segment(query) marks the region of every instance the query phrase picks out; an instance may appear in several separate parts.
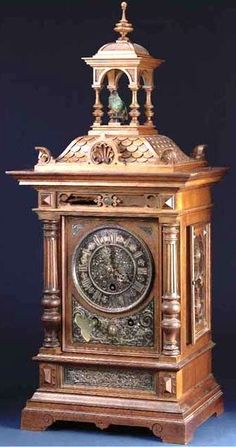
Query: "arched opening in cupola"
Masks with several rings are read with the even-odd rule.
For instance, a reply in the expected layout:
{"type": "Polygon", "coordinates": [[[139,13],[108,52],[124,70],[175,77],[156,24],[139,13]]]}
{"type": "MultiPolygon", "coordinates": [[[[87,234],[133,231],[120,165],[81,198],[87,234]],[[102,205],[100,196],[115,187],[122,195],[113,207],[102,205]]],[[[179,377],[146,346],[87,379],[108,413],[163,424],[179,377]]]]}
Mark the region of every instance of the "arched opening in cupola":
{"type": "Polygon", "coordinates": [[[129,74],[125,70],[119,69],[111,69],[103,73],[99,81],[101,86],[100,91],[100,100],[103,110],[102,124],[110,124],[119,123],[125,125],[130,123],[129,109],[132,101],[132,94],[130,90],[130,85],[131,79],[129,74]]]}
{"type": "Polygon", "coordinates": [[[108,68],[104,70],[99,69],[95,69],[94,78],[95,82],[93,86],[95,93],[95,102],[94,106],[95,126],[108,125],[129,125],[133,127],[141,125],[149,126],[153,127],[152,116],[153,118],[153,107],[151,99],[151,95],[153,88],[153,69],[140,70],[134,69],[123,68],[108,68]]]}

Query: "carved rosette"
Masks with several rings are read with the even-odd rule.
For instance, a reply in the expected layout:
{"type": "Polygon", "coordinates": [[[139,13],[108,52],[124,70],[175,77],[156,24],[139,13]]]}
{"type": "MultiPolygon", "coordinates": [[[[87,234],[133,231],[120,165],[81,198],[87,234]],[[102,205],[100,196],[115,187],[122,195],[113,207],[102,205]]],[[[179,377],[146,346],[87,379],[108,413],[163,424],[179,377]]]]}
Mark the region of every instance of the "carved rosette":
{"type": "Polygon", "coordinates": [[[106,194],[100,195],[102,194],[98,195],[97,196],[95,200],[94,198],[94,201],[97,205],[99,207],[103,206],[108,207],[112,206],[113,207],[117,207],[121,202],[120,198],[113,194],[106,194]]]}
{"type": "Polygon", "coordinates": [[[159,437],[161,437],[161,435],[163,431],[163,426],[161,424],[157,423],[155,423],[152,427],[152,431],[154,435],[154,436],[159,437]]]}
{"type": "Polygon", "coordinates": [[[176,224],[165,224],[162,229],[163,237],[163,284],[162,307],[162,320],[161,325],[163,333],[163,339],[162,354],[173,356],[180,354],[179,339],[180,321],[179,317],[180,311],[179,278],[179,226],[176,224]]]}
{"type": "Polygon", "coordinates": [[[58,333],[60,328],[61,318],[60,305],[61,303],[59,295],[58,280],[58,226],[59,224],[57,220],[43,220],[44,230],[44,292],[42,300],[43,311],[42,320],[45,332],[44,336],[43,347],[52,348],[59,346],[60,344],[58,337],[58,333]]]}

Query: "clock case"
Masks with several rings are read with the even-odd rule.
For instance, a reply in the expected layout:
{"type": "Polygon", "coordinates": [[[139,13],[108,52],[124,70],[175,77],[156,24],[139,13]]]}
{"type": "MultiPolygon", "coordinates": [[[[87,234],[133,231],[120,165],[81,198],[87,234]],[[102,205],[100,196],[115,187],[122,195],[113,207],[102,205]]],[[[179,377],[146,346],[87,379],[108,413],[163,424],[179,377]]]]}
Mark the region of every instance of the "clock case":
{"type": "MultiPolygon", "coordinates": [[[[22,411],[21,428],[29,430],[44,430],[58,420],[92,422],[102,430],[113,424],[148,427],[157,436],[168,442],[184,444],[190,440],[197,426],[214,414],[219,415],[223,410],[222,392],[212,373],[211,300],[211,214],[212,207],[211,187],[224,176],[226,168],[209,168],[205,159],[203,146],[196,147],[191,156],[187,156],[172,140],[159,134],[152,122],[152,108],[149,95],[145,110],[147,123],[138,124],[138,106],[134,95],[130,113],[131,121],[129,125],[118,123],[111,114],[109,124],[101,124],[101,105],[97,95],[94,110],[95,122],[88,135],[75,139],[58,158],[54,159],[47,148],[37,148],[40,159],[33,170],[7,172],[19,181],[20,185],[29,185],[38,192],[38,206],[34,209],[42,223],[44,234],[44,291],[42,300],[44,335],[43,345],[34,359],[39,364],[40,378],[39,387],[22,411]],[[117,313],[98,310],[81,298],[73,280],[71,261],[76,247],[85,235],[98,228],[108,226],[128,230],[145,243],[152,254],[154,270],[151,286],[146,296],[131,309],[117,313]],[[81,328],[75,324],[75,314],[79,314],[81,328]]],[[[92,58],[86,60],[94,69],[94,88],[98,94],[101,71],[113,74],[109,82],[113,82],[119,68],[131,76],[129,70],[152,70],[162,62],[143,53],[142,47],[127,42],[128,23],[126,19],[115,27],[121,35],[112,50],[105,46],[92,58]],[[129,43],[129,53],[123,51],[129,43]]],[[[151,92],[146,83],[147,96],[151,92]]],[[[135,94],[134,81],[131,87],[135,94]]]]}
{"type": "MultiPolygon", "coordinates": [[[[223,176],[224,168],[204,168],[195,172],[163,173],[153,176],[147,173],[140,175],[116,174],[109,176],[107,172],[101,175],[81,174],[56,174],[24,171],[11,173],[23,184],[29,184],[38,190],[39,204],[36,211],[44,227],[45,287],[42,303],[44,310],[42,320],[45,327],[44,345],[34,359],[39,362],[40,374],[40,386],[22,412],[22,429],[43,430],[57,420],[93,422],[100,428],[105,428],[112,424],[147,426],[165,441],[184,443],[190,439],[196,427],[210,416],[223,412],[222,393],[212,374],[211,363],[212,354],[211,323],[210,264],[211,186],[223,176]],[[83,234],[91,229],[111,224],[130,230],[143,239],[152,252],[155,269],[152,287],[148,296],[135,308],[119,317],[121,322],[140,314],[144,305],[153,300],[154,309],[153,346],[142,346],[96,343],[81,343],[72,339],[72,290],[74,286],[71,271],[68,267],[68,260],[76,243],[83,234]],[[119,197],[122,203],[118,206],[61,203],[59,198],[63,194],[81,197],[95,195],[119,197]],[[200,245],[205,258],[199,270],[195,245],[196,237],[201,239],[200,245]],[[203,318],[196,310],[199,298],[198,282],[204,290],[202,305],[203,318]]],[[[89,311],[98,318],[105,317],[100,312],[94,311],[89,311]]]]}

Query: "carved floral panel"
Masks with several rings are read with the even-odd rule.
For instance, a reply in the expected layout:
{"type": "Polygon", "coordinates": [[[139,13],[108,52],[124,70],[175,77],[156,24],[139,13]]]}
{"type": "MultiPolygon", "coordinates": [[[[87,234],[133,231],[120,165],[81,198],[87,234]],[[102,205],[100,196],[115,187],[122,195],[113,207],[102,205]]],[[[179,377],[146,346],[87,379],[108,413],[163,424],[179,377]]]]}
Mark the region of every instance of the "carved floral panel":
{"type": "Polygon", "coordinates": [[[190,247],[191,269],[191,295],[192,329],[192,340],[194,342],[210,328],[210,223],[203,224],[191,225],[190,228],[190,247]]]}

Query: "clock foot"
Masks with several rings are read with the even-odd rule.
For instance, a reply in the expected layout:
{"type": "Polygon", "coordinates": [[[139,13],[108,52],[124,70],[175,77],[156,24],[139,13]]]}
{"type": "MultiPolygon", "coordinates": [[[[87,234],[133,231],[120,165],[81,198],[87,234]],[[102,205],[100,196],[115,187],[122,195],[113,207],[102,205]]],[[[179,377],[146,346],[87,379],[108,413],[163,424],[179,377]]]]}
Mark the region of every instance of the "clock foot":
{"type": "Polygon", "coordinates": [[[76,393],[56,392],[36,391],[22,412],[21,428],[25,430],[38,431],[43,431],[57,421],[71,421],[85,423],[94,423],[99,429],[105,429],[110,425],[122,425],[146,427],[150,429],[154,435],[163,441],[172,444],[187,444],[192,438],[197,428],[210,417],[214,415],[220,415],[223,411],[223,407],[222,392],[213,377],[208,378],[207,387],[205,381],[192,392],[192,391],[180,402],[175,401],[169,402],[154,400],[139,399],[133,398],[131,399],[119,397],[103,396],[81,395],[76,393]]]}
{"type": "Polygon", "coordinates": [[[187,427],[184,423],[182,424],[172,422],[171,424],[165,424],[165,422],[162,426],[161,424],[157,423],[152,426],[152,431],[155,436],[159,438],[164,442],[174,444],[188,444],[191,440],[193,436],[194,432],[188,433],[187,428],[187,427]]]}
{"type": "Polygon", "coordinates": [[[178,422],[172,421],[172,422],[163,420],[161,423],[155,423],[151,428],[154,435],[159,438],[164,442],[174,444],[187,444],[191,441],[198,426],[200,425],[211,416],[218,416],[224,412],[224,408],[222,394],[216,399],[211,402],[212,403],[206,402],[204,407],[206,408],[198,409],[192,413],[192,418],[179,420],[178,422]]]}
{"type": "Polygon", "coordinates": [[[39,411],[31,410],[26,408],[22,411],[21,416],[21,429],[23,430],[36,431],[43,431],[45,430],[55,422],[53,416],[49,413],[47,411],[47,413],[39,411]]]}
{"type": "Polygon", "coordinates": [[[219,398],[219,400],[216,407],[214,415],[218,417],[219,416],[224,413],[224,406],[223,399],[222,396],[220,400],[219,398]]]}

